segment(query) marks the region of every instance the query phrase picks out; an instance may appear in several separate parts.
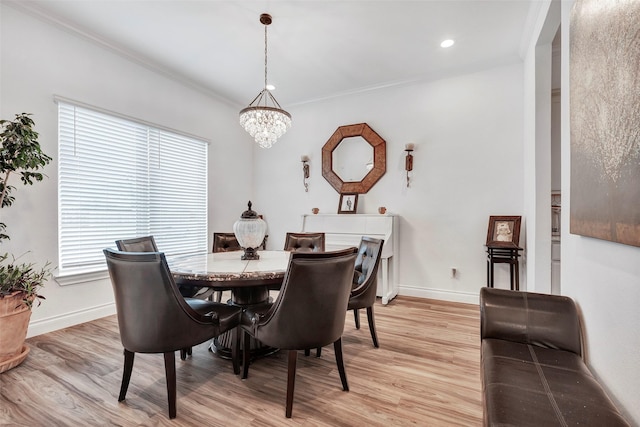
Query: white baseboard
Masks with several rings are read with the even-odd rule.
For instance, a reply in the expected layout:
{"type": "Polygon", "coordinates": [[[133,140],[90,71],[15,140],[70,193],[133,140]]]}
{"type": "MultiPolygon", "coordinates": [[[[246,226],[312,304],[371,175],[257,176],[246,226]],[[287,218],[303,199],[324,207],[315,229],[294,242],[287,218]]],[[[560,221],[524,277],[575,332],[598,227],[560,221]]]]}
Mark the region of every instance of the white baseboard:
{"type": "Polygon", "coordinates": [[[471,304],[479,304],[479,290],[475,293],[444,290],[440,289],[420,288],[400,285],[398,294],[400,295],[432,299],[471,304]]]}
{"type": "MultiPolygon", "coordinates": [[[[30,322],[28,330],[27,338],[62,329],[111,315],[116,313],[115,303],[109,303],[77,311],[63,314],[30,322]]],[[[398,295],[408,296],[455,302],[473,304],[478,304],[479,293],[460,292],[437,289],[419,288],[400,285],[398,295]]]]}
{"type": "Polygon", "coordinates": [[[65,313],[60,315],[34,321],[30,322],[28,329],[27,338],[58,330],[111,315],[116,313],[115,303],[109,303],[73,312],[65,313]]]}

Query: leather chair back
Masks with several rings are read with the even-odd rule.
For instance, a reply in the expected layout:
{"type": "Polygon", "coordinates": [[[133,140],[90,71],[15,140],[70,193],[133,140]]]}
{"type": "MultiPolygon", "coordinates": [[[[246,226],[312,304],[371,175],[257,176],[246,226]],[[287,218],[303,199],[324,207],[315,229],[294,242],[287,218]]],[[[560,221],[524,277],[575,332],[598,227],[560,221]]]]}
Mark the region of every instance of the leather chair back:
{"type": "MultiPolygon", "coordinates": [[[[213,238],[213,245],[212,252],[219,252],[238,251],[242,249],[234,233],[214,233],[213,238]]],[[[265,236],[262,243],[258,249],[266,250],[266,242],[269,236],[265,236]]]]}
{"type": "Polygon", "coordinates": [[[195,343],[203,342],[216,334],[210,316],[202,316],[192,309],[185,301],[178,289],[169,270],[164,254],[155,252],[141,253],[126,253],[105,248],[104,253],[106,258],[114,293],[121,339],[124,348],[132,352],[149,353],[162,353],[191,347],[195,343]]]}
{"type": "Polygon", "coordinates": [[[355,264],[355,268],[353,280],[353,287],[349,304],[349,308],[365,308],[373,305],[376,299],[377,287],[377,274],[380,263],[384,240],[363,236],[358,251],[358,255],[355,264]]]}
{"type": "Polygon", "coordinates": [[[303,349],[326,346],[341,338],[344,329],[345,317],[356,257],[356,248],[350,248],[345,250],[332,252],[292,252],[281,290],[269,311],[254,324],[252,335],[265,344],[282,349],[303,349]]]}
{"type": "MultiPolygon", "coordinates": [[[[126,252],[160,252],[158,249],[153,236],[148,236],[131,239],[119,240],[115,242],[119,251],[126,252]]],[[[207,289],[204,293],[200,287],[189,285],[185,285],[183,286],[179,286],[180,293],[186,298],[190,298],[198,296],[203,298],[211,294],[213,292],[207,289]]]]}
{"type": "Polygon", "coordinates": [[[242,249],[234,233],[214,233],[213,238],[213,245],[212,252],[219,252],[238,251],[242,250],[242,249]]]}
{"type": "Polygon", "coordinates": [[[325,252],[325,233],[296,233],[288,232],[286,235],[284,250],[296,252],[325,252]]]}
{"type": "Polygon", "coordinates": [[[153,236],[145,236],[131,239],[117,240],[116,244],[119,251],[128,252],[159,252],[153,236]]]}

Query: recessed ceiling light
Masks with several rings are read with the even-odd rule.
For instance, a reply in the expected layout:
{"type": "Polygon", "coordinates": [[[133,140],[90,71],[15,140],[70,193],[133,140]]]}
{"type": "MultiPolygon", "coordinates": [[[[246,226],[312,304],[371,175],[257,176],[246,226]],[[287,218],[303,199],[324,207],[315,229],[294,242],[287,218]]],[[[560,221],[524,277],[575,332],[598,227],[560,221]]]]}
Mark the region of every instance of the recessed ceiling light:
{"type": "Polygon", "coordinates": [[[270,84],[268,84],[267,86],[266,84],[266,90],[267,88],[270,92],[271,91],[275,90],[275,86],[270,84]]]}
{"type": "Polygon", "coordinates": [[[446,39],[448,40],[444,40],[440,45],[442,48],[446,48],[450,47],[454,45],[455,41],[451,39],[446,39]]]}

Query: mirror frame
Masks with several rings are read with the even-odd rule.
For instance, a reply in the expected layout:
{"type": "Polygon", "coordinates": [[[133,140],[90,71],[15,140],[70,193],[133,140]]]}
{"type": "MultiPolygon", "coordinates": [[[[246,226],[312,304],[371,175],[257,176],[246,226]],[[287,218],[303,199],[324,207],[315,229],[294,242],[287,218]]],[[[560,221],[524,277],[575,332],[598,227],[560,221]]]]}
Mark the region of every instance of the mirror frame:
{"type": "Polygon", "coordinates": [[[363,194],[368,192],[373,186],[386,172],[386,141],[382,138],[366,123],[347,125],[338,127],[337,129],[325,144],[322,149],[322,175],[334,188],[339,194],[348,193],[363,194]],[[372,146],[374,151],[373,158],[373,167],[361,181],[350,181],[346,182],[341,179],[333,169],[333,152],[344,139],[357,136],[361,137],[372,146]]]}

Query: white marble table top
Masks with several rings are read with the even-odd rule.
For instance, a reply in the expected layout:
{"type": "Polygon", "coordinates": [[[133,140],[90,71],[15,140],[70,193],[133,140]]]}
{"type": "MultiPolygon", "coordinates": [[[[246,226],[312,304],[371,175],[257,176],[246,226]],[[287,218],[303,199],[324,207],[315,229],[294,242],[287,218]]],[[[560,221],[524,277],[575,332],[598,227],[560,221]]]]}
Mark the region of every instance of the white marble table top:
{"type": "Polygon", "coordinates": [[[282,279],[288,266],[290,251],[259,251],[260,260],[240,260],[244,251],[233,251],[231,252],[206,253],[184,257],[176,257],[168,260],[169,266],[173,276],[177,279],[189,281],[231,282],[282,279]]]}

